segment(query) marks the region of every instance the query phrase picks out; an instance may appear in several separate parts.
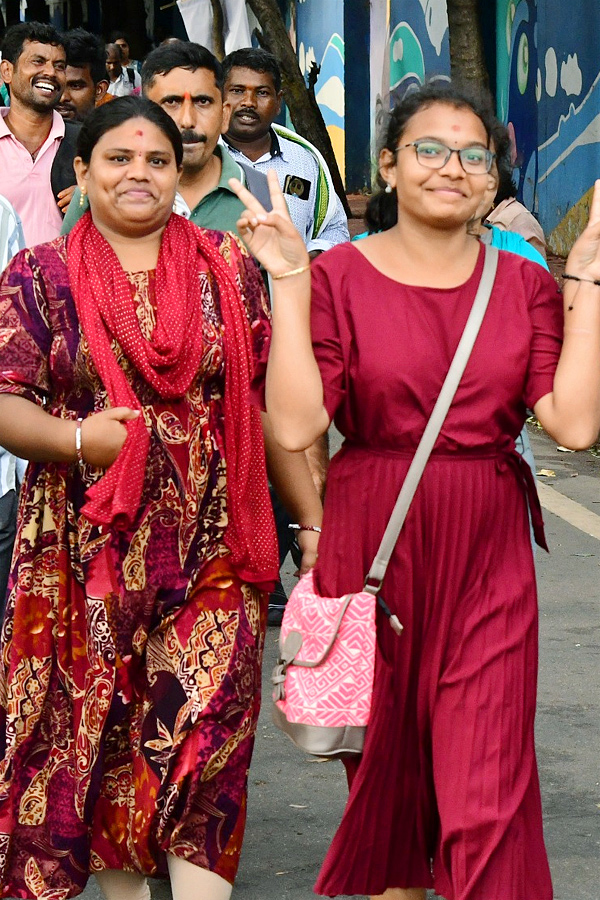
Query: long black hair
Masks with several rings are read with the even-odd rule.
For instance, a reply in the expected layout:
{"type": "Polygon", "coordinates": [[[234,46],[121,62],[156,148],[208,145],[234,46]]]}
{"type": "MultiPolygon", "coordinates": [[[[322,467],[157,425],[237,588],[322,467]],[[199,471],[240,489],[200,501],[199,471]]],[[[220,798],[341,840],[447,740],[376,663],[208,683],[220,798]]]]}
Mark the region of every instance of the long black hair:
{"type": "MultiPolygon", "coordinates": [[[[481,121],[486,131],[489,144],[497,122],[489,95],[476,92],[467,87],[448,82],[432,81],[405,96],[393,109],[390,114],[385,140],[382,149],[387,149],[394,153],[410,120],[416,113],[435,104],[442,103],[460,109],[470,109],[481,121]]],[[[373,194],[367,206],[365,219],[370,234],[390,229],[397,223],[398,215],[396,190],[385,191],[386,183],[378,172],[377,181],[379,190],[373,194]]]]}
{"type": "Polygon", "coordinates": [[[97,107],[86,118],[77,137],[77,155],[81,157],[84,163],[89,164],[94,147],[106,133],[133,118],[144,118],[159,128],[171,144],[174,152],[177,168],[181,166],[183,155],[183,148],[179,129],[167,113],[157,104],[143,97],[129,95],[97,107]]]}

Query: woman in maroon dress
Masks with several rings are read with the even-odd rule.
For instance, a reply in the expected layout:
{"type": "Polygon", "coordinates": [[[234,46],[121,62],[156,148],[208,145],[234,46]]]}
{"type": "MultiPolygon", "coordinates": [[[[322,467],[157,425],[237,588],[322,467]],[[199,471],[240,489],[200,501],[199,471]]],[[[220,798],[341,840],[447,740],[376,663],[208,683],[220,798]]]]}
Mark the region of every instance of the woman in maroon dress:
{"type": "MultiPolygon", "coordinates": [[[[380,620],[372,715],[361,762],[349,771],[351,796],[315,889],[326,896],[366,894],[392,900],[421,900],[430,886],[449,900],[551,900],[552,888],[544,842],[534,743],[537,655],[537,598],[526,507],[529,500],[538,541],[546,546],[534,483],[513,446],[529,406],[559,443],[578,449],[593,443],[600,425],[600,288],[591,282],[600,278],[600,193],[597,189],[589,225],[570,255],[564,314],[555,282],[540,266],[501,252],[495,285],[478,340],[395,549],[381,593],[405,626],[400,639],[380,620]]],[[[327,252],[308,269],[306,256],[287,219],[284,201],[271,178],[274,211],[267,215],[241,190],[248,207],[239,231],[275,279],[273,335],[267,372],[266,403],[280,442],[291,450],[307,446],[334,421],[346,439],[330,470],[316,576],[319,590],[330,597],[361,589],[410,462],[441,387],[470,310],[482,270],[484,248],[466,230],[489,185],[493,155],[489,150],[493,114],[451,87],[428,86],[405,99],[393,112],[379,170],[387,189],[378,200],[380,233],[327,252]]]]}
{"type": "MultiPolygon", "coordinates": [[[[78,185],[88,193],[91,208],[69,236],[18,253],[0,280],[0,432],[3,445],[31,460],[22,492],[16,548],[0,656],[0,897],[67,899],[81,893],[93,872],[108,900],[146,900],[150,895],[145,875],[170,877],[174,900],[228,900],[238,864],[245,824],[247,778],[260,702],[260,671],[268,592],[278,573],[276,541],[268,491],[260,413],[250,402],[253,372],[262,365],[270,331],[267,303],[259,268],[233,235],[202,230],[171,212],[183,151],[178,127],[156,104],[128,97],[96,110],[81,130],[77,163],[78,185]]],[[[320,506],[304,456],[281,451],[270,442],[271,474],[299,521],[318,521],[320,506]]],[[[305,564],[314,559],[314,534],[301,534],[305,564]]]]}

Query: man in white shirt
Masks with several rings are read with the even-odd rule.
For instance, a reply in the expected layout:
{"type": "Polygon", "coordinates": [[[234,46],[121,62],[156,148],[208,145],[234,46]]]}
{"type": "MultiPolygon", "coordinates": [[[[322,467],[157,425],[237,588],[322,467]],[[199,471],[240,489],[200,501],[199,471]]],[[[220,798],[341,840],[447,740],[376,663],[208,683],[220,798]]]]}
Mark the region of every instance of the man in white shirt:
{"type": "Polygon", "coordinates": [[[141,76],[134,67],[123,67],[123,54],[120,45],[116,43],[109,43],[106,47],[106,67],[110,82],[107,93],[115,97],[121,97],[130,95],[135,90],[139,92],[141,85],[141,76]]]}
{"type": "Polygon", "coordinates": [[[224,138],[234,158],[265,172],[272,168],[277,172],[292,220],[305,241],[309,252],[313,256],[338,244],[349,240],[347,221],[342,204],[335,192],[329,170],[317,148],[301,136],[273,122],[280,112],[282,102],[281,75],[275,56],[262,50],[247,48],[231,52],[223,61],[225,80],[224,100],[231,108],[229,127],[224,138]]]}

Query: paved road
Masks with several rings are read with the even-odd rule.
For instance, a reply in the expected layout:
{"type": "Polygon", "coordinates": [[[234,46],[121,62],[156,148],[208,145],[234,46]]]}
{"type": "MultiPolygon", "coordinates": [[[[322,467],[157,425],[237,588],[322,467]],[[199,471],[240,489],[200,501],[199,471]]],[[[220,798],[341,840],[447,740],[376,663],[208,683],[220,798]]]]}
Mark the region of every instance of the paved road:
{"type": "MultiPolygon", "coordinates": [[[[538,552],[541,622],[541,657],[537,736],[548,848],[555,885],[555,900],[600,900],[600,856],[600,659],[600,542],[552,513],[545,513],[551,555],[538,552]]],[[[246,900],[309,900],[315,876],[342,810],[346,790],[340,764],[313,760],[300,753],[270,725],[266,701],[259,725],[255,756],[250,775],[250,813],[243,858],[234,896],[246,900]]],[[[556,473],[544,481],[595,514],[600,513],[600,461],[587,454],[561,454],[542,434],[532,434],[539,469],[545,468],[556,473]]],[[[275,660],[277,629],[268,629],[265,658],[265,695],[268,699],[267,678],[275,660]]],[[[171,893],[166,883],[153,882],[153,900],[170,900],[171,893]]],[[[86,900],[98,900],[100,894],[92,882],[82,896],[86,900]]]]}

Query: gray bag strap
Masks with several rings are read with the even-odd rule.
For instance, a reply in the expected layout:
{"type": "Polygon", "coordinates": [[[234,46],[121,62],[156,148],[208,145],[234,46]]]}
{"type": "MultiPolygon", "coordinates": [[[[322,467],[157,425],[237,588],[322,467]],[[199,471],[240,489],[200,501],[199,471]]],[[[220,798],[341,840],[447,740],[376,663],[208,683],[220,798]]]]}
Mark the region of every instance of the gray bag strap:
{"type": "Polygon", "coordinates": [[[484,265],[480,282],[470,314],[444,383],[408,471],[375,558],[366,578],[364,590],[376,595],[380,589],[391,557],[410,506],[424,470],[454,397],[470,356],[488,305],[495,278],[498,261],[498,250],[486,244],[484,265]]]}

